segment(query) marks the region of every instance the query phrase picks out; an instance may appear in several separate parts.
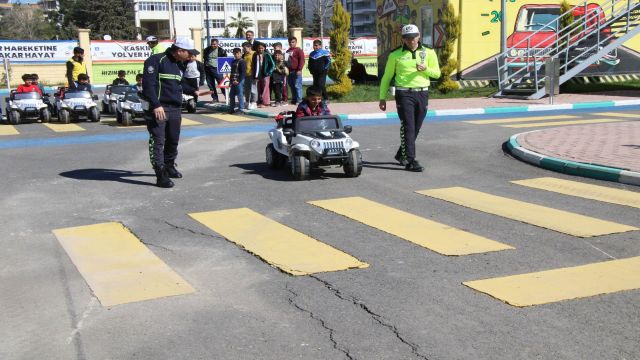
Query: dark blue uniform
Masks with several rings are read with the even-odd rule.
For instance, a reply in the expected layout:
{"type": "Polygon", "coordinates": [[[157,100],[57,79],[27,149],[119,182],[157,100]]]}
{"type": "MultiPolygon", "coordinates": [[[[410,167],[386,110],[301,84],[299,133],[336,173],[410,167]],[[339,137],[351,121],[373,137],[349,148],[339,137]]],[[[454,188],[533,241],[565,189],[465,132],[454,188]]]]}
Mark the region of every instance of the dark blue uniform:
{"type": "Polygon", "coordinates": [[[143,95],[149,103],[149,110],[145,111],[145,118],[147,122],[147,127],[150,135],[149,144],[150,161],[154,167],[173,166],[178,153],[177,149],[179,140],[181,123],[182,90],[181,83],[183,71],[182,64],[173,57],[170,48],[163,53],[153,55],[144,62],[143,82],[143,95]],[[153,110],[162,106],[166,115],[166,120],[160,122],[156,120],[153,110]]]}

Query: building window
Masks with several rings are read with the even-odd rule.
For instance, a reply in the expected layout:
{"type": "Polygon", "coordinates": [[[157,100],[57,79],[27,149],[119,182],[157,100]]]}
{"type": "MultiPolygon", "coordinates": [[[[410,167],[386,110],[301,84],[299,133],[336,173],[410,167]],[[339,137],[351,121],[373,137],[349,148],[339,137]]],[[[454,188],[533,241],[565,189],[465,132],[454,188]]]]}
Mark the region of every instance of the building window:
{"type": "Polygon", "coordinates": [[[257,4],[257,12],[272,12],[281,13],[283,10],[282,4],[257,4]]]}
{"type": "Polygon", "coordinates": [[[225,23],[224,19],[210,19],[208,23],[207,20],[204,20],[204,24],[205,28],[209,25],[208,27],[211,28],[220,29],[225,27],[225,23]]]}
{"type": "Polygon", "coordinates": [[[253,12],[254,10],[254,4],[250,3],[228,3],[227,6],[228,11],[235,12],[253,12]]]}
{"type": "Polygon", "coordinates": [[[209,12],[213,11],[222,12],[224,11],[224,4],[220,3],[217,3],[211,4],[211,2],[208,6],[208,10],[209,12]]]}
{"type": "Polygon", "coordinates": [[[174,9],[175,11],[179,11],[190,12],[200,11],[200,4],[196,3],[186,2],[175,2],[173,3],[174,9]]]}
{"type": "Polygon", "coordinates": [[[140,2],[139,1],[138,6],[139,11],[168,11],[168,3],[164,2],[165,3],[159,2],[140,2]]]}

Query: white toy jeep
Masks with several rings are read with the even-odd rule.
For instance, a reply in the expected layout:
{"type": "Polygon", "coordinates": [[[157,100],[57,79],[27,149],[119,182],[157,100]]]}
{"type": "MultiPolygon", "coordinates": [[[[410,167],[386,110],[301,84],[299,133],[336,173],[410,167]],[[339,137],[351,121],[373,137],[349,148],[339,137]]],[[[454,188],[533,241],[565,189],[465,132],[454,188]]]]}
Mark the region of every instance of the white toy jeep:
{"type": "Polygon", "coordinates": [[[36,92],[29,92],[19,93],[14,91],[11,92],[6,104],[6,113],[9,124],[18,124],[24,120],[30,118],[35,119],[39,119],[44,123],[51,121],[51,114],[47,104],[44,101],[42,96],[36,92]]]}
{"type": "Polygon", "coordinates": [[[105,114],[110,114],[115,115],[118,100],[123,98],[126,92],[131,91],[134,87],[127,85],[107,85],[102,101],[102,112],[105,114]]]}
{"type": "Polygon", "coordinates": [[[356,177],[360,175],[362,170],[362,156],[359,150],[359,144],[348,135],[352,130],[351,126],[343,126],[340,119],[336,115],[315,116],[295,118],[295,112],[283,112],[276,117],[277,126],[268,132],[271,142],[266,148],[266,162],[268,166],[275,169],[284,167],[289,160],[291,173],[296,180],[304,180],[309,178],[311,169],[328,166],[341,166],[348,177],[356,177]]]}
{"type": "Polygon", "coordinates": [[[55,105],[57,115],[60,123],[69,124],[72,118],[78,119],[82,116],[86,116],[88,120],[96,122],[100,121],[100,114],[96,101],[98,99],[97,95],[93,95],[88,91],[78,91],[66,90],[61,92],[57,97],[55,105]]]}
{"type": "Polygon", "coordinates": [[[130,90],[124,94],[124,97],[118,100],[116,107],[116,118],[118,123],[120,123],[124,126],[129,126],[133,124],[133,121],[137,119],[144,120],[144,113],[140,99],[137,90],[130,90]]]}

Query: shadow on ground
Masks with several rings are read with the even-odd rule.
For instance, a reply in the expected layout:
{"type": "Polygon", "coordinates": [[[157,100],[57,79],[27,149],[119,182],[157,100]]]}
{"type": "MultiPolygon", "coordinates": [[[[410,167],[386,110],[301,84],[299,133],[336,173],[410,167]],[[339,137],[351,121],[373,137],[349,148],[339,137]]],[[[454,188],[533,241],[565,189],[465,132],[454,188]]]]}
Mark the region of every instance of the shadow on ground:
{"type": "MultiPolygon", "coordinates": [[[[281,169],[271,169],[264,163],[248,163],[244,164],[232,164],[231,167],[236,167],[245,170],[244,174],[259,175],[266,179],[278,181],[295,181],[290,173],[289,166],[285,166],[281,169]]],[[[347,177],[341,168],[335,168],[320,168],[312,169],[310,178],[306,181],[323,180],[334,178],[345,178],[347,177]]]]}
{"type": "Polygon", "coordinates": [[[112,169],[106,169],[94,168],[92,169],[79,169],[60,173],[60,176],[80,180],[109,181],[121,182],[124,183],[138,185],[144,185],[148,186],[151,185],[155,186],[155,174],[143,173],[140,171],[132,171],[112,169]],[[152,182],[141,181],[128,178],[136,178],[134,177],[143,178],[153,178],[152,182]]]}

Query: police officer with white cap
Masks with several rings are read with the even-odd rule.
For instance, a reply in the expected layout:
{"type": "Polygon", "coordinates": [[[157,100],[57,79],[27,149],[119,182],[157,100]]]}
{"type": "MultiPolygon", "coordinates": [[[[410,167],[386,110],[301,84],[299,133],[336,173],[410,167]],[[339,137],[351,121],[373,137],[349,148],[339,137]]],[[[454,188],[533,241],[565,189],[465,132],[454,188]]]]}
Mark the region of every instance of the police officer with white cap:
{"type": "Polygon", "coordinates": [[[151,54],[154,55],[163,52],[163,47],[160,45],[156,36],[147,36],[146,41],[148,45],[151,50],[151,54]]]}
{"type": "Polygon", "coordinates": [[[431,78],[437,79],[441,74],[437,56],[434,50],[420,43],[420,32],[416,25],[409,24],[402,27],[402,39],[403,45],[394,50],[389,54],[381,82],[379,97],[379,107],[382,111],[386,111],[386,98],[391,80],[395,75],[395,83],[396,87],[395,98],[398,115],[401,121],[400,135],[402,140],[400,146],[394,158],[409,171],[420,172],[425,170],[416,159],[415,141],[426,116],[428,103],[428,90],[431,78]]]}
{"type": "Polygon", "coordinates": [[[182,88],[181,83],[184,67],[183,63],[188,60],[191,54],[197,55],[193,40],[186,38],[177,38],[174,44],[163,53],[152,55],[144,63],[142,89],[147,127],[150,135],[149,144],[150,161],[155,171],[157,179],[157,186],[165,188],[173,188],[174,184],[170,178],[181,178],[182,174],[176,169],[175,161],[178,153],[178,145],[181,123],[182,88]]]}

